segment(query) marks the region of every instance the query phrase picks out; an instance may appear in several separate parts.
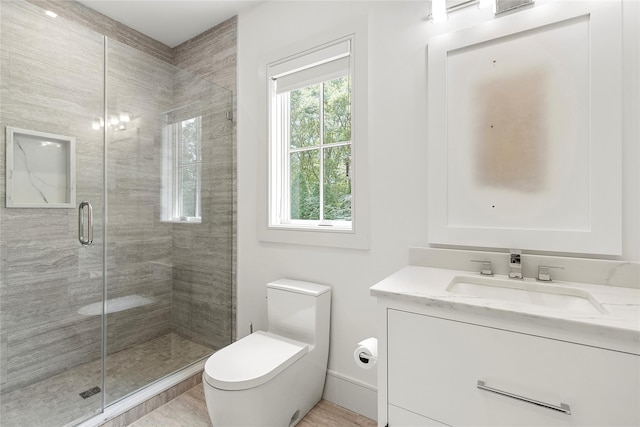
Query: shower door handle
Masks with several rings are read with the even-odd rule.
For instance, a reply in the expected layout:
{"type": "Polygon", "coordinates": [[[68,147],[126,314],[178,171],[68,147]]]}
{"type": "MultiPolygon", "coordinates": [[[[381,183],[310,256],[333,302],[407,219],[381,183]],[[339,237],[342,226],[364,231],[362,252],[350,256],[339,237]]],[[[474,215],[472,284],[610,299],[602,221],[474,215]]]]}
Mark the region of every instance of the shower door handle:
{"type": "Polygon", "coordinates": [[[92,207],[90,203],[86,201],[82,201],[79,206],[78,219],[78,239],[80,243],[84,246],[88,246],[92,244],[93,240],[93,211],[92,207]],[[87,219],[86,236],[85,233],[85,226],[84,215],[85,209],[87,212],[87,219]]]}

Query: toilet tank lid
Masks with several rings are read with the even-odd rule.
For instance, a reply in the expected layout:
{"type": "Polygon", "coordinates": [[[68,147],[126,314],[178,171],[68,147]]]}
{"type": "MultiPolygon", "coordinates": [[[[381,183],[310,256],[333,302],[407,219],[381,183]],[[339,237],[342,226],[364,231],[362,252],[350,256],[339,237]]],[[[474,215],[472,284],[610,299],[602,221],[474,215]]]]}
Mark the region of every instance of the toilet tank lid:
{"type": "Polygon", "coordinates": [[[288,279],[280,279],[267,284],[268,288],[283,290],[293,292],[314,296],[318,296],[327,292],[331,291],[331,287],[315,283],[304,281],[288,279]]]}
{"type": "Polygon", "coordinates": [[[259,386],[277,375],[308,352],[308,348],[306,344],[263,331],[257,331],[227,346],[213,354],[205,363],[204,376],[207,383],[216,388],[224,390],[243,390],[259,386]]]}

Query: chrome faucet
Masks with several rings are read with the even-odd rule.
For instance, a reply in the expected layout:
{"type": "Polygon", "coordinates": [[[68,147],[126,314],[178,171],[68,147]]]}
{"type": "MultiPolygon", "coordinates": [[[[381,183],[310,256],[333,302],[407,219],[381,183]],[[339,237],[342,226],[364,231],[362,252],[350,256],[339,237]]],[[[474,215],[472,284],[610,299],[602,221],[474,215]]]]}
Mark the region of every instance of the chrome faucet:
{"type": "Polygon", "coordinates": [[[552,266],[548,266],[540,265],[538,268],[538,272],[537,279],[538,281],[547,282],[552,282],[550,271],[550,269],[554,268],[557,269],[563,269],[563,267],[552,266]]]}
{"type": "Polygon", "coordinates": [[[510,250],[509,267],[509,278],[519,279],[523,279],[522,271],[521,254],[521,250],[510,250]]]}
{"type": "Polygon", "coordinates": [[[471,260],[471,262],[481,263],[481,269],[480,274],[482,275],[489,276],[493,276],[492,266],[490,261],[478,260],[471,260]]]}

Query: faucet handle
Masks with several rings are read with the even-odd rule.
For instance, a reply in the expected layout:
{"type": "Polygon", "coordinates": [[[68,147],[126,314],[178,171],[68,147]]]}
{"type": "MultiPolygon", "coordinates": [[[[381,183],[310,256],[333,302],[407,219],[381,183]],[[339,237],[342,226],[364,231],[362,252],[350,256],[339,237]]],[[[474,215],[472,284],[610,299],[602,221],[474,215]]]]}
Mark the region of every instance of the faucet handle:
{"type": "Polygon", "coordinates": [[[509,272],[508,277],[512,279],[523,279],[522,268],[522,261],[521,254],[522,256],[521,250],[511,249],[509,257],[509,272]]]}
{"type": "Polygon", "coordinates": [[[557,269],[563,269],[563,267],[553,266],[547,266],[541,265],[538,267],[538,271],[537,280],[540,281],[546,282],[550,282],[552,281],[550,271],[550,269],[554,268],[557,269]]]}
{"type": "Polygon", "coordinates": [[[493,276],[492,267],[492,265],[490,261],[476,260],[471,260],[471,262],[474,262],[481,263],[481,269],[480,274],[489,276],[493,276]]]}
{"type": "Polygon", "coordinates": [[[522,261],[521,258],[521,250],[517,250],[513,249],[510,252],[509,262],[511,267],[517,267],[521,266],[522,261]]]}

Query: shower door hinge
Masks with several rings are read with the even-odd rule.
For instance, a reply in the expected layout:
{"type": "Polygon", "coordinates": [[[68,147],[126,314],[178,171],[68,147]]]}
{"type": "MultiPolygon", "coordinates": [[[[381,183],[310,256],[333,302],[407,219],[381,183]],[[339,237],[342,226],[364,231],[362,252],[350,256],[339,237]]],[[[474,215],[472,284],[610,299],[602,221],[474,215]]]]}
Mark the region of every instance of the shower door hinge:
{"type": "Polygon", "coordinates": [[[226,119],[230,121],[233,121],[233,113],[231,111],[227,111],[225,114],[226,119]]]}

